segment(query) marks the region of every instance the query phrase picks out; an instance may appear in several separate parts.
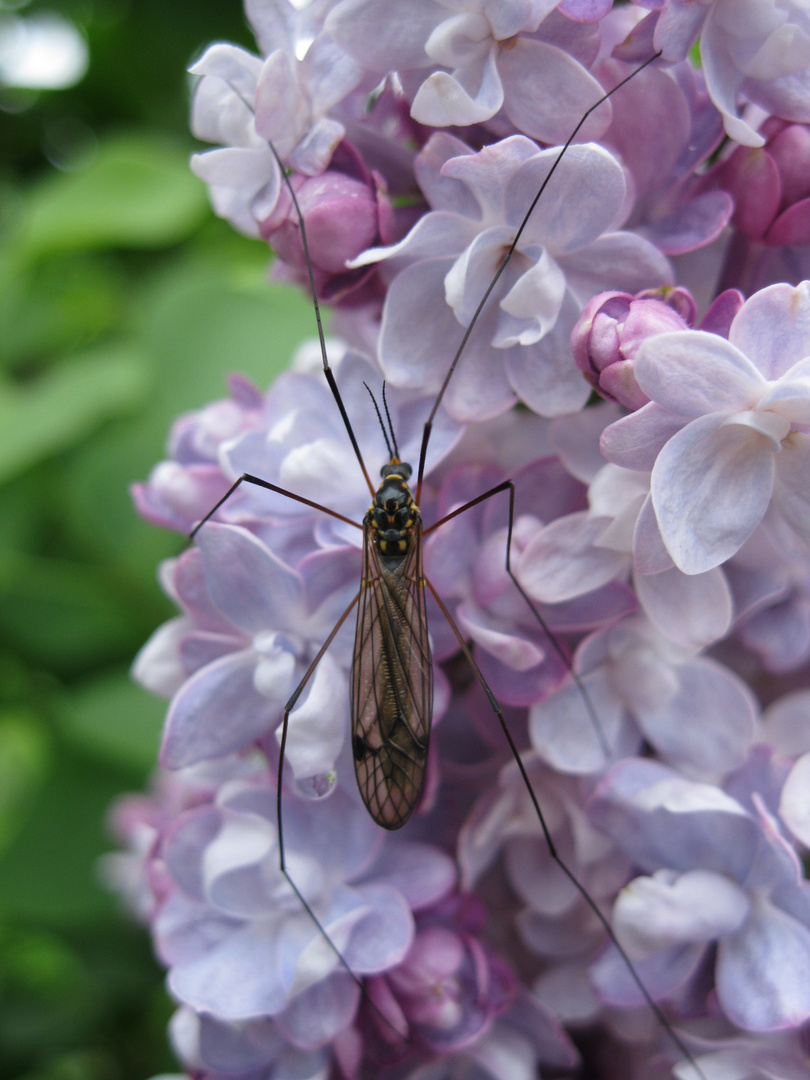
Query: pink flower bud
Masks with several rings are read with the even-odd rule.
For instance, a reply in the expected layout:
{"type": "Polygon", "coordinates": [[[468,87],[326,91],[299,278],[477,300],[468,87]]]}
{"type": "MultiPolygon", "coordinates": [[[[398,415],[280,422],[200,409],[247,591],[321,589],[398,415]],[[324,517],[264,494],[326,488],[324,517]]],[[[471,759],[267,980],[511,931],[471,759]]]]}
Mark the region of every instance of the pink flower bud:
{"type": "Polygon", "coordinates": [[[575,361],[595,390],[606,399],[618,402],[633,412],[647,403],[648,399],[636,382],[633,370],[633,360],[640,345],[646,338],[666,331],[687,329],[694,321],[696,309],[690,294],[684,289],[650,290],[633,296],[627,293],[607,292],[595,296],[586,305],[571,335],[571,346],[575,361]]]}
{"type": "MultiPolygon", "coordinates": [[[[385,194],[384,182],[378,174],[367,169],[351,145],[343,141],[333,156],[329,169],[318,176],[293,175],[290,179],[305,224],[307,241],[317,293],[320,299],[335,301],[364,282],[373,271],[366,267],[348,271],[345,263],[370,247],[390,242],[393,236],[391,210],[385,194]]],[[[308,284],[305,255],[298,216],[289,190],[284,184],[273,212],[260,223],[261,234],[299,283],[308,284]]]]}
{"type": "Polygon", "coordinates": [[[810,242],[810,126],[772,118],[763,127],[762,132],[766,137],[765,146],[756,149],[740,146],[719,169],[720,182],[735,199],[734,224],[746,238],[761,241],[772,246],[804,244],[810,242]]]}

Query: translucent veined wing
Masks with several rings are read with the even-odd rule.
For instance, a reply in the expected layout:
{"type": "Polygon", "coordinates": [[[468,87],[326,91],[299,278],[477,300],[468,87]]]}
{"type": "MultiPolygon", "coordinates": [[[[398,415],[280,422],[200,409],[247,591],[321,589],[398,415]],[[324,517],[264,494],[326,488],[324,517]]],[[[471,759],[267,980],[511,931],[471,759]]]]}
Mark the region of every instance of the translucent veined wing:
{"type": "Polygon", "coordinates": [[[361,795],[374,821],[388,829],[398,829],[409,819],[419,799],[424,782],[432,714],[433,684],[432,659],[429,645],[422,566],[421,523],[416,522],[408,553],[399,559],[381,555],[374,544],[371,527],[365,527],[363,571],[352,672],[352,727],[355,768],[361,795]]]}

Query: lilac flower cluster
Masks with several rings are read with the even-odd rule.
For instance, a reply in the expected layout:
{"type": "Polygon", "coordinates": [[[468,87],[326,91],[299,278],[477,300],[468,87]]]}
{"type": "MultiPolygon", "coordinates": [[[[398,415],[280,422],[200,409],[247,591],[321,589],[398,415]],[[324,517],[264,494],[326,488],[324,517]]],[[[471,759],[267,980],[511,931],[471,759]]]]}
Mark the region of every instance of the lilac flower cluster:
{"type": "Polygon", "coordinates": [[[229,397],[175,423],[166,460],[133,493],[141,515],[185,534],[245,472],[337,513],[244,483],[160,576],[181,614],[156,632],[135,661],[135,678],[171,700],[154,792],[119,804],[114,823],[126,850],[107,866],[151,931],[178,1007],[171,1038],[185,1069],[198,1080],[484,1080],[520,1080],[585,1066],[590,1076],[731,1080],[800,1077],[810,1070],[810,889],[800,857],[810,848],[810,692],[799,688],[810,663],[810,160],[810,17],[800,0],[658,0],[618,7],[600,0],[245,0],[260,54],[217,43],[194,66],[193,132],[218,147],[193,157],[219,215],[273,247],[275,277],[304,284],[308,269],[292,189],[303,214],[317,295],[333,306],[330,362],[368,468],[387,463],[382,432],[366,390],[383,383],[402,460],[418,463],[422,430],[465,328],[476,323],[433,422],[419,507],[426,527],[509,477],[516,487],[510,563],[524,596],[507,573],[508,494],[484,500],[424,538],[424,569],[504,712],[558,855],[592,903],[553,858],[523,776],[438,604],[427,598],[435,665],[434,735],[422,803],[404,831],[387,834],[368,818],[353,777],[348,705],[353,631],[346,620],[290,715],[282,795],[284,862],[310,912],[282,874],[276,785],[282,711],[359,587],[363,517],[370,495],[312,344],[265,394],[232,376],[229,397]],[[662,54],[594,112],[560,161],[558,147],[589,107],[656,50],[662,54]],[[475,311],[553,163],[559,162],[480,318],[475,311]]]}

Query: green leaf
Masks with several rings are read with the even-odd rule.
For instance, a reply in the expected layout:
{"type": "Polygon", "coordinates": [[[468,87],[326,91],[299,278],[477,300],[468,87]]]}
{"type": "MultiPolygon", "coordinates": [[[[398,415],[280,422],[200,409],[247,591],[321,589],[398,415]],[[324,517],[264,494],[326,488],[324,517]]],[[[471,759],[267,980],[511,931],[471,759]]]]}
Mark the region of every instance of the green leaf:
{"type": "Polygon", "coordinates": [[[118,772],[94,763],[72,752],[68,745],[60,745],[53,755],[53,767],[35,805],[15,839],[0,858],[0,918],[22,919],[30,923],[39,920],[51,926],[78,925],[109,913],[116,903],[98,883],[97,859],[115,845],[106,833],[104,822],[110,803],[127,781],[118,772]]]}
{"type": "Polygon", "coordinates": [[[7,480],[35,463],[81,440],[103,421],[112,416],[131,409],[143,400],[149,380],[150,368],[144,353],[129,342],[101,347],[51,369],[28,385],[17,385],[8,381],[0,382],[0,482],[7,480]]]}
{"type": "Polygon", "coordinates": [[[131,768],[145,775],[155,764],[167,702],[151,695],[132,681],[127,671],[118,671],[82,684],[66,696],[60,710],[64,734],[77,746],[105,760],[131,768]]]}
{"type": "Polygon", "coordinates": [[[34,801],[48,769],[50,760],[48,739],[39,720],[31,713],[25,710],[9,709],[0,712],[0,853],[6,848],[19,830],[34,801]]]}
{"type": "Polygon", "coordinates": [[[137,648],[144,633],[131,600],[100,568],[65,560],[36,557],[12,552],[0,552],[0,630],[18,650],[67,674],[111,658],[126,657],[137,648]]]}
{"type": "Polygon", "coordinates": [[[72,249],[115,247],[149,248],[166,246],[181,241],[202,222],[209,213],[204,185],[190,171],[185,146],[154,134],[136,133],[112,139],[100,146],[92,162],[82,171],[52,175],[34,191],[16,245],[23,258],[72,249]]]}
{"type": "Polygon", "coordinates": [[[70,255],[40,262],[20,273],[7,283],[0,283],[0,354],[6,367],[19,366],[32,362],[40,364],[49,354],[86,347],[92,341],[112,332],[123,316],[128,296],[124,274],[111,256],[70,255]]]}

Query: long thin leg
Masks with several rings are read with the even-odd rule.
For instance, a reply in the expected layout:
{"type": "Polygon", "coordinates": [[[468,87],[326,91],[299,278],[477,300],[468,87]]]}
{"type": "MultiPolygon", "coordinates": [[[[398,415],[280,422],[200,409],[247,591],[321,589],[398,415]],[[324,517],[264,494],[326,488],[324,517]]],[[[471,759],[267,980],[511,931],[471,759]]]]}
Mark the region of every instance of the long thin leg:
{"type": "MultiPolygon", "coordinates": [[[[620,954],[629,973],[649,1007],[678,1050],[690,1063],[701,1080],[707,1079],[692,1055],[661,1009],[650,995],[630,958],[620,943],[608,920],[585,888],[559,855],[547,825],[532,784],[499,704],[477,664],[469,647],[454,620],[429,579],[425,578],[426,584],[448,622],[459,644],[487,698],[491,708],[496,715],[518,767],[544,836],[550,856],[596,916],[609,938],[620,954]]],[[[479,502],[489,494],[494,494],[494,489],[472,503],[479,502]]],[[[448,516],[455,516],[460,510],[448,516]]]]}
{"type": "MultiPolygon", "coordinates": [[[[375,489],[368,474],[364,461],[328,360],[319,302],[317,296],[303,215],[288,174],[272,141],[266,141],[277,164],[293,204],[299,225],[315,315],[324,373],[338,408],[365,480],[373,497],[375,493],[375,489]]],[[[255,117],[255,112],[250,102],[236,86],[227,80],[224,81],[255,117]]]]}
{"type": "Polygon", "coordinates": [[[341,965],[359,989],[362,995],[397,1036],[407,1040],[407,1035],[395,1027],[390,1020],[367,995],[362,979],[356,975],[341,952],[332,940],[311,906],[290,875],[286,867],[283,833],[282,793],[284,764],[290,714],[310,680],[325,653],[350,614],[357,604],[360,596],[359,591],[338,620],[285,705],[280,743],[277,774],[277,826],[279,850],[279,867],[281,872],[322,937],[333,952],[341,965]]]}
{"type": "Polygon", "coordinates": [[[595,102],[583,115],[564,144],[523,218],[519,227],[497,270],[482,297],[465,331],[440,388],[436,399],[424,427],[420,454],[415,497],[419,505],[428,443],[433,421],[464,349],[485,305],[498,281],[512,257],[529,219],[564,155],[590,115],[622,87],[662,54],[659,50],[595,102]]]}
{"type": "Polygon", "coordinates": [[[322,356],[324,374],[334,397],[359,464],[373,498],[375,489],[368,474],[364,461],[328,360],[319,303],[316,292],[303,215],[289,177],[272,142],[267,142],[277,163],[294,206],[297,215],[315,313],[319,340],[322,356]]]}
{"type": "Polygon", "coordinates": [[[564,663],[580,693],[589,720],[599,742],[606,764],[610,762],[613,756],[608,745],[595,708],[586,688],[579,675],[575,670],[567,654],[539,611],[517,579],[511,567],[511,547],[513,531],[515,490],[514,482],[510,479],[504,481],[452,511],[423,531],[424,537],[448,521],[462,514],[471,508],[504,491],[509,490],[509,510],[505,568],[507,573],[537,622],[564,663]]]}
{"type": "Polygon", "coordinates": [[[201,528],[232,495],[242,483],[249,483],[274,492],[327,514],[362,531],[362,525],[320,504],[275,485],[261,478],[245,473],[240,476],[220,499],[197,524],[189,535],[192,540],[201,528]]]}

